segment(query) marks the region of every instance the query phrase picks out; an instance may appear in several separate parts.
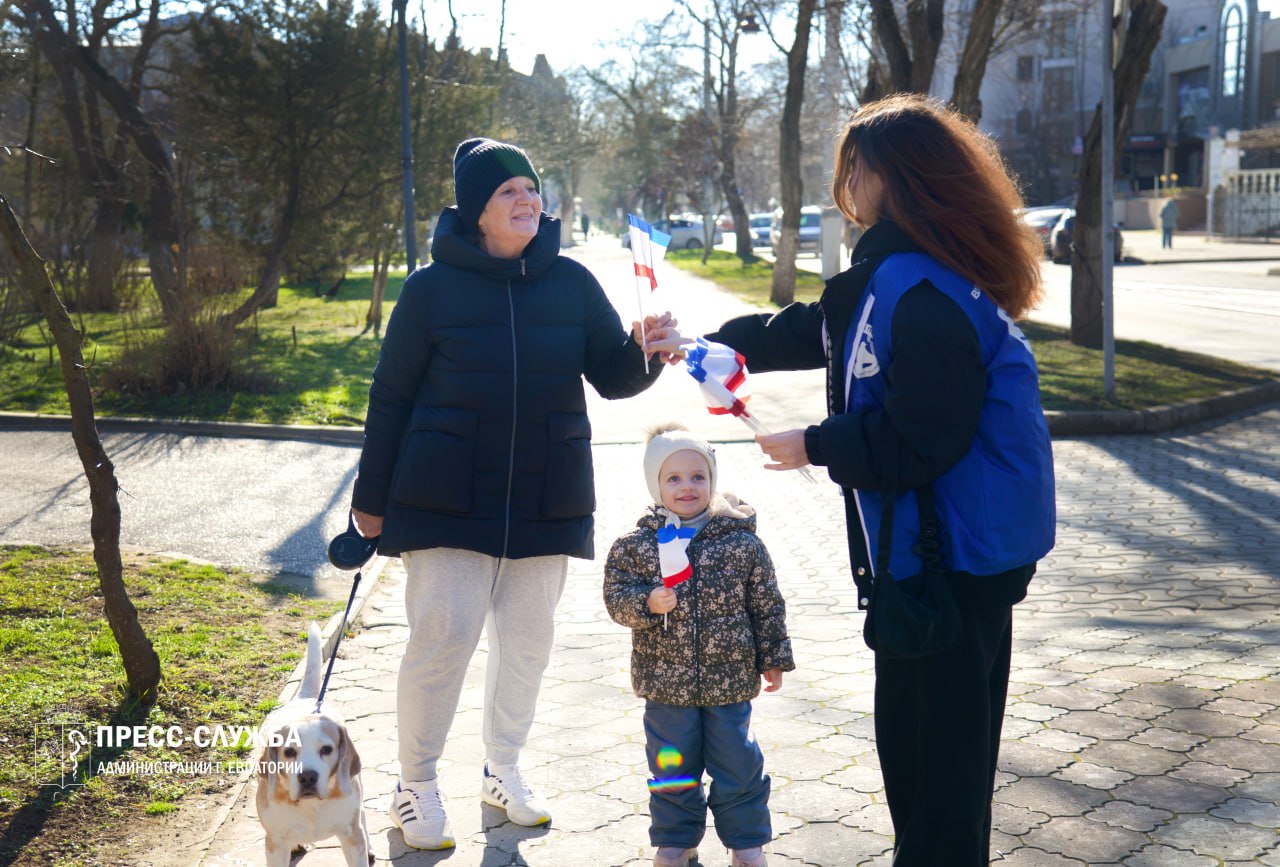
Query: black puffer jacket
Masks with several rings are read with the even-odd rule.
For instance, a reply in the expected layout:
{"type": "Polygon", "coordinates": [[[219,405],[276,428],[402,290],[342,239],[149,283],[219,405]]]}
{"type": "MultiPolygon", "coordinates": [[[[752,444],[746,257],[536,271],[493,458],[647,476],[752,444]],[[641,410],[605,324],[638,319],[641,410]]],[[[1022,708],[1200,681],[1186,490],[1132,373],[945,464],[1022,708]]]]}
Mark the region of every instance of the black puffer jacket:
{"type": "Polygon", "coordinates": [[[606,398],[628,397],[646,389],[661,371],[656,362],[646,375],[643,357],[594,277],[583,265],[559,255],[560,222],[543,214],[538,233],[519,260],[490,257],[463,233],[455,208],[442,213],[432,249],[434,263],[410,275],[391,315],[372,384],[363,446],[352,506],[385,519],[379,552],[390,555],[416,549],[450,546],[510,558],[556,554],[592,558],[594,485],[583,376],[606,398]]]}
{"type": "Polygon", "coordinates": [[[666,704],[690,707],[718,706],[752,699],[760,690],[760,674],[775,667],[787,671],[795,669],[785,622],[785,606],[767,550],[756,534],[756,520],[753,508],[727,494],[712,500],[710,520],[689,543],[688,556],[693,568],[692,577],[675,587],[677,606],[666,617],[665,630],[662,616],[648,612],[648,595],[662,584],[656,533],[665,523],[656,506],[637,522],[638,529],[616,540],[606,562],[604,597],[608,612],[616,622],[633,630],[632,681],[637,696],[666,704]]]}

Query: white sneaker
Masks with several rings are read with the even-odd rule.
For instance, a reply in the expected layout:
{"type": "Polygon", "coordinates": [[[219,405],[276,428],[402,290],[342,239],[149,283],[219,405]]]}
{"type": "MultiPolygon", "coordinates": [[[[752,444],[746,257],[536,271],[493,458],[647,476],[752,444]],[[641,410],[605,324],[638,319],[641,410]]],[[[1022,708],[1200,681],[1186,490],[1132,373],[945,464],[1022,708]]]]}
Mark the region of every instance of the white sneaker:
{"type": "Polygon", "coordinates": [[[481,798],[486,803],[505,810],[510,820],[515,824],[530,827],[550,822],[551,818],[546,802],[541,798],[534,794],[522,778],[518,768],[512,768],[509,772],[505,771],[501,777],[491,773],[487,764],[484,770],[481,798]]]}
{"type": "Polygon", "coordinates": [[[414,848],[428,850],[439,850],[455,847],[455,840],[443,804],[443,795],[439,792],[437,780],[399,783],[393,795],[389,814],[393,823],[402,830],[405,843],[414,848]]]}

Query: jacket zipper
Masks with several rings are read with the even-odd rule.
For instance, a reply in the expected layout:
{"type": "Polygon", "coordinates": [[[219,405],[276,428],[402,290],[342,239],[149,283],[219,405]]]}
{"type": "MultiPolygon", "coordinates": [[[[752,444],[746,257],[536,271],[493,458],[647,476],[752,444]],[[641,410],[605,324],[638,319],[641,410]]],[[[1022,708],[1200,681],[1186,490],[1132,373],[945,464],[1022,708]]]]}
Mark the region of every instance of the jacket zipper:
{"type": "Polygon", "coordinates": [[[699,571],[694,564],[696,553],[692,539],[686,552],[693,571],[689,580],[691,587],[691,617],[694,634],[694,657],[695,695],[701,697],[701,662],[702,652],[700,634],[700,620],[698,614],[699,585],[698,584],[700,576],[699,571]]]}
{"type": "MultiPolygon", "coordinates": [[[[511,434],[509,451],[508,474],[505,508],[504,541],[502,548],[502,557],[506,559],[510,533],[512,488],[514,471],[514,457],[516,442],[518,398],[518,384],[517,341],[513,294],[510,279],[507,284],[511,332],[513,389],[512,396],[511,434]]],[[[522,274],[524,269],[524,259],[521,263],[522,274]]]]}

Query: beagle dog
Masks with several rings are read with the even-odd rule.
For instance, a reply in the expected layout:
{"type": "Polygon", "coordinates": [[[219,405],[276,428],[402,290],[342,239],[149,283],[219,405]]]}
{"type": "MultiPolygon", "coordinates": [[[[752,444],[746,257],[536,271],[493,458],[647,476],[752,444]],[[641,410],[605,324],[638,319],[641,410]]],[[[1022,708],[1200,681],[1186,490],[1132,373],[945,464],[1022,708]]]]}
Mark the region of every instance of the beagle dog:
{"type": "Polygon", "coordinates": [[[297,697],[269,714],[261,732],[266,743],[258,763],[256,802],[258,817],[266,832],[265,845],[267,867],[288,867],[293,854],[307,844],[337,835],[348,867],[367,867],[373,863],[363,808],[363,792],[360,778],[361,762],[344,724],[331,710],[317,706],[322,669],[321,634],[314,622],[309,627],[306,665],[297,697]]]}

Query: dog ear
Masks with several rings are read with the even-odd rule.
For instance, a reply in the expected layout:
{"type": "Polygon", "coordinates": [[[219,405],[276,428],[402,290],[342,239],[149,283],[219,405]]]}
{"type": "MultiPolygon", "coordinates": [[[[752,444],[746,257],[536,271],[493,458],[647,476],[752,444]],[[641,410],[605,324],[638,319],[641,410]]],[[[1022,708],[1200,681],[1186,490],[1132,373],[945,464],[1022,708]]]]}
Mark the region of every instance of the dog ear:
{"type": "Polygon", "coordinates": [[[274,798],[279,765],[278,754],[278,747],[267,745],[263,749],[258,762],[258,774],[259,785],[267,792],[268,796],[274,798]]]}
{"type": "Polygon", "coordinates": [[[341,793],[346,796],[351,790],[351,780],[361,772],[361,762],[357,751],[345,728],[339,728],[339,743],[337,752],[338,786],[341,793]]]}

